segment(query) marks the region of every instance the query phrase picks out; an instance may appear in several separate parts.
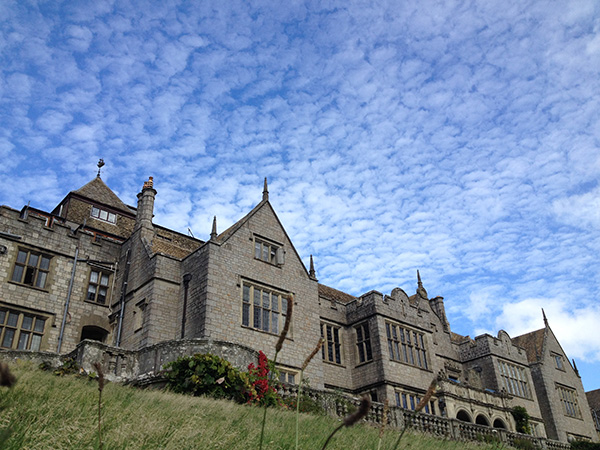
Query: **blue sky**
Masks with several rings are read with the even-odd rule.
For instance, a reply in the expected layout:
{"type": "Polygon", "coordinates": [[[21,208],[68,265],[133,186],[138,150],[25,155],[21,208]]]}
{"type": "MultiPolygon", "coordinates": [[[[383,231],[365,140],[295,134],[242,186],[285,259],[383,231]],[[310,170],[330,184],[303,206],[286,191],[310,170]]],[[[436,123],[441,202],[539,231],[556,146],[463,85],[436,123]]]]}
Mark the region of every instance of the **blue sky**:
{"type": "Polygon", "coordinates": [[[214,214],[222,231],[261,200],[263,177],[269,177],[270,199],[306,265],[312,253],[320,282],[358,296],[372,289],[388,294],[397,285],[412,294],[418,268],[430,296],[443,295],[454,332],[472,335],[504,329],[513,336],[543,327],[541,307],[570,358],[575,358],[587,390],[600,388],[600,149],[600,5],[594,1],[349,1],[283,2],[15,1],[0,1],[0,203],[19,208],[26,204],[51,210],[65,194],[95,177],[97,159],[104,158],[103,180],[128,204],[136,205],[135,196],[148,176],[154,176],[157,198],[154,222],[207,239],[214,214]]]}

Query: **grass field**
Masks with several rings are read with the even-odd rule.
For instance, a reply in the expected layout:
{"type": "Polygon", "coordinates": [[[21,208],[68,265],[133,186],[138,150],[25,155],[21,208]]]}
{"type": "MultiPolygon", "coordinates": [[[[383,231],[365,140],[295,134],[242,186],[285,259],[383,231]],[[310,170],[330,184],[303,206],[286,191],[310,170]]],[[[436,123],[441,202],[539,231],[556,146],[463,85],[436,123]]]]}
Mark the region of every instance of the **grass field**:
{"type": "MultiPolygon", "coordinates": [[[[108,383],[103,391],[102,412],[102,436],[105,449],[258,449],[262,410],[256,407],[239,405],[232,402],[179,395],[167,392],[149,391],[108,383]]],[[[0,387],[0,449],[98,449],[98,386],[95,381],[73,376],[60,377],[39,370],[31,364],[22,363],[10,366],[18,381],[12,388],[0,387]]],[[[295,448],[295,412],[275,408],[268,411],[264,447],[271,450],[295,448]]],[[[341,422],[333,418],[303,414],[300,418],[300,448],[320,450],[329,433],[341,422]]],[[[378,449],[379,430],[367,424],[339,430],[327,449],[378,449]]],[[[407,432],[398,448],[418,450],[470,450],[495,448],[491,446],[439,440],[407,432]]],[[[391,449],[398,436],[398,431],[385,431],[381,449],[391,449]]]]}

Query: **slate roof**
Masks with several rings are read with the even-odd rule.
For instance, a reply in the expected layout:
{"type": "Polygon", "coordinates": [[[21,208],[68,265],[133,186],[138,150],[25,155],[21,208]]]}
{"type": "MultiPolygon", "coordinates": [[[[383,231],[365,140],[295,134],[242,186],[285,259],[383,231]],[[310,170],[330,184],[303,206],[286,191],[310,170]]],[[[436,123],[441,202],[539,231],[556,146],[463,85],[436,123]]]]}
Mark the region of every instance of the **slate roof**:
{"type": "Polygon", "coordinates": [[[152,243],[152,252],[157,253],[161,253],[178,259],[182,259],[189,255],[189,254],[193,252],[189,249],[181,247],[171,242],[166,241],[159,238],[156,235],[152,243]]]}
{"type": "Polygon", "coordinates": [[[75,194],[80,196],[125,212],[132,213],[132,209],[122,202],[114,192],[104,183],[100,177],[96,177],[82,187],[70,193],[75,194]]]}
{"type": "Polygon", "coordinates": [[[319,296],[323,297],[329,300],[334,300],[343,303],[348,303],[357,299],[357,298],[351,295],[338,290],[319,283],[318,286],[318,290],[319,296]]]}
{"type": "Polygon", "coordinates": [[[541,360],[542,356],[545,333],[545,328],[538,330],[515,337],[511,338],[514,344],[525,349],[527,356],[529,362],[537,362],[541,360]]]}
{"type": "Polygon", "coordinates": [[[468,340],[471,338],[468,336],[464,336],[457,333],[451,332],[450,333],[450,338],[452,342],[457,344],[466,341],[464,340],[468,340]]]}
{"type": "Polygon", "coordinates": [[[592,391],[586,392],[586,395],[590,408],[596,411],[600,411],[600,389],[597,389],[592,391]]]}

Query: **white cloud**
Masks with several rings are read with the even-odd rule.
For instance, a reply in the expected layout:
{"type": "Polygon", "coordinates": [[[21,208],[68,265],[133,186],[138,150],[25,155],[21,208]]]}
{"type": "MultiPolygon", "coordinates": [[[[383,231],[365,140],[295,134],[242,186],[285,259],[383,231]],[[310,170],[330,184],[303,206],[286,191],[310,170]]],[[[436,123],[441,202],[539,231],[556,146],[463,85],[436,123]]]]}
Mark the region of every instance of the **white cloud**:
{"type": "Polygon", "coordinates": [[[557,221],[579,227],[596,229],[600,228],[600,186],[597,186],[596,188],[588,192],[578,195],[574,195],[567,197],[559,198],[554,201],[552,205],[552,210],[557,221]]]}
{"type": "MultiPolygon", "coordinates": [[[[473,335],[473,329],[507,328],[512,318],[502,308],[552,292],[577,292],[572,309],[581,312],[600,289],[600,222],[598,205],[600,170],[599,68],[597,2],[560,3],[549,9],[544,2],[490,1],[483,3],[406,1],[395,4],[376,3],[288,4],[276,9],[262,2],[171,3],[151,2],[144,9],[127,2],[99,1],[92,6],[66,3],[53,8],[23,9],[3,2],[0,17],[0,152],[7,161],[2,167],[5,185],[19,189],[0,189],[1,202],[16,206],[34,195],[51,207],[68,191],[89,181],[99,157],[105,158],[104,180],[131,205],[144,180],[152,174],[158,189],[156,222],[207,238],[215,214],[221,230],[247,213],[261,198],[263,176],[268,176],[272,201],[304,262],[312,252],[320,281],[358,295],[372,288],[388,292],[397,285],[409,292],[416,288],[415,272],[419,269],[430,295],[444,295],[455,331],[473,335]],[[43,194],[27,180],[43,178],[43,194]]],[[[517,322],[535,328],[537,322],[523,312],[517,322]]]]}
{"type": "Polygon", "coordinates": [[[569,357],[589,362],[600,362],[600,334],[592,332],[600,321],[600,308],[597,304],[581,303],[572,305],[573,299],[569,292],[565,292],[564,296],[547,298],[528,298],[517,302],[504,304],[499,315],[494,322],[497,328],[503,328],[513,337],[538,329],[543,328],[542,313],[543,308],[551,328],[569,357]]]}

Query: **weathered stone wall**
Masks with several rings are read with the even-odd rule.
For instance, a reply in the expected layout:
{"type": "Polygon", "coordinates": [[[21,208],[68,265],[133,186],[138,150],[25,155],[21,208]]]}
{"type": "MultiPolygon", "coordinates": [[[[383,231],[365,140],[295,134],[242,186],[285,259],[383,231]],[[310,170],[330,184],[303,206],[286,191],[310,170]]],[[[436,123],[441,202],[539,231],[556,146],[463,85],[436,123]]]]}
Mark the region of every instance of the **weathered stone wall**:
{"type": "Polygon", "coordinates": [[[98,270],[99,265],[92,265],[94,261],[102,262],[106,268],[117,261],[119,253],[119,244],[108,240],[96,239],[85,231],[73,232],[70,227],[57,223],[50,227],[45,226],[46,221],[42,218],[31,215],[21,220],[18,212],[9,208],[0,207],[0,245],[5,245],[8,251],[0,256],[0,303],[6,307],[47,318],[41,346],[42,350],[56,351],[71,278],[76,250],[78,248],[78,259],[70,299],[69,310],[65,327],[61,351],[71,351],[79,341],[83,327],[90,325],[109,330],[108,317],[108,303],[115,294],[112,290],[114,273],[104,268],[109,275],[109,297],[105,305],[90,302],[86,300],[86,296],[91,269],[98,270]],[[19,249],[42,253],[51,257],[50,267],[45,285],[43,289],[11,281],[17,255],[19,249]]]}
{"type": "Polygon", "coordinates": [[[545,422],[551,421],[548,433],[550,437],[564,442],[582,436],[593,438],[597,437],[594,424],[581,380],[564,353],[552,330],[548,328],[545,340],[542,359],[532,372],[534,377],[536,387],[545,399],[540,398],[541,410],[545,422]],[[575,390],[580,417],[573,417],[566,414],[559,392],[560,387],[575,390]],[[555,356],[561,356],[563,364],[561,369],[557,367],[555,356]]]}
{"type": "MultiPolygon", "coordinates": [[[[205,337],[242,343],[258,350],[262,350],[273,359],[278,334],[256,330],[242,325],[242,285],[244,281],[251,284],[284,294],[292,293],[295,299],[292,328],[279,356],[277,362],[291,369],[299,370],[303,362],[316,345],[320,337],[318,307],[318,289],[317,282],[309,278],[307,271],[268,202],[264,202],[249,215],[243,224],[217,245],[210,243],[209,261],[206,279],[205,322],[205,337]],[[256,235],[281,245],[285,253],[285,262],[281,265],[273,264],[254,257],[254,241],[256,235]]],[[[322,387],[324,382],[320,363],[312,362],[306,370],[306,375],[314,386],[322,387]]]]}

